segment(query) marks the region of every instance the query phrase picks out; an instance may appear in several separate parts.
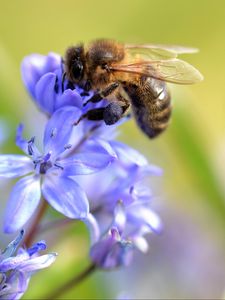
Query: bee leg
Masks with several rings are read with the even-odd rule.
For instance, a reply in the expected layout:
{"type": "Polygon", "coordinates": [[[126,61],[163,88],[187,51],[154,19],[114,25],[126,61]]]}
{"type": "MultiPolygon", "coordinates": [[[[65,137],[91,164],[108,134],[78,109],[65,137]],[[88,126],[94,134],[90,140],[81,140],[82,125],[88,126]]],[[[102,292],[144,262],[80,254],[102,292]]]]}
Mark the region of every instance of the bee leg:
{"type": "Polygon", "coordinates": [[[80,121],[87,117],[88,120],[97,121],[104,120],[104,121],[106,125],[110,125],[114,124],[119,120],[121,119],[127,109],[127,107],[121,105],[115,102],[113,102],[108,105],[108,106],[102,108],[98,108],[87,111],[87,113],[83,114],[74,124],[74,125],[78,125],[80,121]]]}
{"type": "Polygon", "coordinates": [[[96,109],[92,109],[86,112],[85,114],[81,115],[81,117],[72,125],[76,125],[75,126],[79,124],[81,120],[84,120],[82,119],[87,118],[89,120],[98,121],[103,120],[103,115],[105,108],[98,108],[96,109]]]}
{"type": "Polygon", "coordinates": [[[114,82],[103,90],[93,95],[88,101],[83,104],[83,106],[86,106],[89,102],[96,103],[100,101],[104,98],[105,98],[111,94],[116,89],[119,87],[119,83],[118,82],[114,82]]]}
{"type": "Polygon", "coordinates": [[[106,106],[104,111],[103,114],[103,119],[107,126],[108,125],[112,125],[114,124],[121,119],[124,114],[125,111],[123,106],[122,106],[116,102],[112,102],[107,106],[106,106]]]}

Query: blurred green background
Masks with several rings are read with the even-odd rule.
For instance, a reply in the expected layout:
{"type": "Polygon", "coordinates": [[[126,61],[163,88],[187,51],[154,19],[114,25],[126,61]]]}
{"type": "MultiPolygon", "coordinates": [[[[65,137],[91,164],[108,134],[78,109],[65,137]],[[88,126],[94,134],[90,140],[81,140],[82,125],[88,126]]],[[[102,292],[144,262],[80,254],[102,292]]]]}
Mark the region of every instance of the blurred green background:
{"type": "MultiPolygon", "coordinates": [[[[150,252],[146,255],[137,255],[134,263],[127,269],[110,272],[98,272],[74,290],[63,296],[63,298],[116,298],[122,290],[133,298],[168,299],[183,298],[222,299],[225,289],[225,189],[224,185],[225,169],[225,0],[203,1],[156,0],[72,1],[45,0],[39,1],[7,1],[1,0],[0,5],[0,121],[6,124],[8,136],[8,142],[1,147],[1,152],[5,153],[18,151],[13,144],[13,139],[16,125],[22,121],[28,125],[37,122],[39,113],[29,98],[22,83],[20,75],[20,63],[24,56],[34,52],[44,54],[53,51],[63,54],[68,46],[81,41],[87,42],[94,39],[103,37],[131,43],[153,43],[176,44],[200,48],[199,54],[182,56],[201,71],[205,78],[202,83],[191,86],[170,86],[173,97],[174,112],[171,126],[163,135],[153,141],[146,138],[131,120],[121,128],[120,139],[144,153],[151,163],[157,164],[164,169],[164,176],[151,182],[157,196],[153,205],[161,217],[165,227],[164,232],[161,236],[152,236],[150,240],[150,252]]],[[[39,299],[55,286],[65,281],[87,265],[86,258],[88,254],[88,235],[85,228],[79,224],[69,227],[56,236],[52,233],[50,239],[57,238],[58,242],[51,248],[60,254],[55,264],[49,269],[41,272],[33,277],[25,299],[39,299]]],[[[7,200],[7,195],[1,193],[2,201],[7,200]]],[[[1,241],[6,238],[1,234],[1,241]]]]}

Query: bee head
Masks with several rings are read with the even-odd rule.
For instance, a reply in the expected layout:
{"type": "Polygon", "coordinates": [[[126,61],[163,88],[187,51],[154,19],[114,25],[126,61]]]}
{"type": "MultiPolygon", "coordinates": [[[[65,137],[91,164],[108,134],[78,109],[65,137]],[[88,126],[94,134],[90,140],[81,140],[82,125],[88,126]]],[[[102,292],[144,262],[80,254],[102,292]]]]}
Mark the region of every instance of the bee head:
{"type": "Polygon", "coordinates": [[[79,46],[74,46],[67,49],[65,56],[65,63],[66,73],[69,80],[75,83],[76,83],[80,82],[83,78],[84,76],[85,62],[85,58],[84,49],[83,45],[77,45],[79,46]]]}

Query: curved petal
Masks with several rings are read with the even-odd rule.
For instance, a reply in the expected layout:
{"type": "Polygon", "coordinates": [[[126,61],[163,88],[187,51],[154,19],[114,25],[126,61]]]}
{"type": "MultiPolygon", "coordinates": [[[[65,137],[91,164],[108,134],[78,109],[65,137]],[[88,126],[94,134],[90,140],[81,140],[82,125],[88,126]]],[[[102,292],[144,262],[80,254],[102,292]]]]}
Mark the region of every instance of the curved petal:
{"type": "Polygon", "coordinates": [[[1,263],[0,264],[1,272],[6,272],[10,270],[12,270],[16,268],[22,264],[20,263],[22,263],[30,258],[28,253],[25,252],[21,254],[11,257],[10,257],[6,259],[1,263]]]}
{"type": "Polygon", "coordinates": [[[93,216],[90,212],[85,220],[84,218],[84,223],[86,224],[88,228],[90,233],[91,245],[95,244],[99,239],[100,237],[100,229],[97,221],[94,216],[93,216]]]}
{"type": "Polygon", "coordinates": [[[33,97],[35,98],[35,86],[40,77],[49,72],[53,72],[55,69],[59,68],[61,63],[61,56],[55,53],[49,53],[47,56],[38,54],[33,54],[25,57],[22,62],[21,67],[22,78],[25,85],[28,90],[33,97]]]}
{"type": "Polygon", "coordinates": [[[151,230],[157,233],[159,233],[162,231],[163,227],[162,223],[158,215],[149,208],[149,207],[141,205],[134,205],[127,209],[127,217],[130,222],[136,226],[139,227],[147,225],[151,230]]]}
{"type": "Polygon", "coordinates": [[[60,161],[60,164],[63,168],[66,175],[66,176],[83,175],[91,174],[99,171],[108,166],[114,159],[115,158],[111,156],[106,154],[96,153],[90,153],[86,152],[88,153],[81,153],[77,154],[72,158],[67,159],[63,160],[60,161]]]}
{"type": "Polygon", "coordinates": [[[16,300],[21,298],[26,290],[27,290],[30,277],[26,274],[22,272],[17,271],[13,271],[9,276],[8,280],[7,278],[6,288],[2,289],[0,292],[0,299],[11,300],[16,300]]]}
{"type": "Polygon", "coordinates": [[[45,268],[49,266],[55,261],[57,254],[55,253],[49,253],[51,254],[47,254],[36,257],[30,259],[25,261],[18,266],[19,271],[21,271],[25,273],[35,272],[36,271],[45,268]]]}
{"type": "Polygon", "coordinates": [[[24,235],[24,230],[21,230],[19,235],[11,242],[8,245],[5,250],[1,253],[0,257],[0,261],[4,261],[2,260],[8,258],[14,254],[18,246],[22,240],[24,235]]]}
{"type": "Polygon", "coordinates": [[[28,155],[28,141],[23,138],[23,136],[24,124],[20,123],[17,128],[16,132],[16,136],[15,140],[16,144],[22,151],[28,155]]]}
{"type": "Polygon", "coordinates": [[[86,219],[89,211],[89,205],[87,197],[85,193],[81,188],[76,182],[69,178],[57,176],[46,176],[42,187],[42,191],[45,198],[49,203],[55,209],[66,216],[70,218],[79,219],[86,219]]]}
{"type": "Polygon", "coordinates": [[[117,141],[110,141],[110,144],[117,154],[119,159],[122,163],[129,164],[134,163],[139,166],[143,166],[148,164],[147,160],[144,156],[134,149],[125,144],[122,143],[117,141]]]}
{"type": "Polygon", "coordinates": [[[10,155],[5,154],[7,155],[0,155],[0,177],[5,178],[13,178],[25,175],[31,172],[34,168],[32,161],[29,157],[22,155],[10,155]]]}
{"type": "Polygon", "coordinates": [[[5,215],[4,226],[4,231],[7,233],[12,233],[18,230],[25,225],[25,224],[31,217],[34,213],[39,203],[41,195],[40,184],[39,177],[35,176],[26,176],[18,181],[14,187],[11,193],[7,206],[5,215]]]}
{"type": "Polygon", "coordinates": [[[81,152],[94,152],[99,153],[108,154],[113,157],[116,158],[117,158],[117,155],[113,148],[111,147],[110,143],[105,140],[91,137],[91,138],[86,141],[80,149],[81,152]]]}
{"type": "Polygon", "coordinates": [[[55,100],[56,98],[55,86],[57,79],[57,77],[55,73],[45,73],[47,74],[43,75],[37,83],[35,87],[35,98],[37,101],[41,109],[51,115],[54,111],[55,100]]]}
{"type": "Polygon", "coordinates": [[[34,143],[35,139],[35,137],[33,137],[29,140],[25,140],[23,137],[23,132],[24,126],[22,123],[18,125],[16,135],[16,145],[25,153],[30,156],[35,157],[40,156],[41,154],[37,148],[34,143]]]}
{"type": "Polygon", "coordinates": [[[52,155],[56,157],[61,153],[65,151],[65,147],[69,142],[70,137],[74,126],[73,124],[78,120],[81,114],[81,112],[78,108],[70,106],[68,106],[60,109],[56,111],[48,122],[45,129],[44,138],[44,149],[45,153],[52,152],[52,155]]]}
{"type": "Polygon", "coordinates": [[[57,97],[54,110],[56,110],[62,107],[67,106],[75,106],[81,109],[83,108],[83,102],[81,97],[80,94],[78,94],[76,90],[66,89],[63,94],[59,97],[57,97]]]}

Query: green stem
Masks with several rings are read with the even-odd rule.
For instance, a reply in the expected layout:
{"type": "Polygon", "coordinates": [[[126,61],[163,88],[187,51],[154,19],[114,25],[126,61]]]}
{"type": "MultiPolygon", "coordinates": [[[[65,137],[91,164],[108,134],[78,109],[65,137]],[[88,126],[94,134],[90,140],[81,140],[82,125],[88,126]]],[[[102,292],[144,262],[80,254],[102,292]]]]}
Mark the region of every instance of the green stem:
{"type": "Polygon", "coordinates": [[[65,283],[55,290],[45,298],[48,299],[54,299],[58,298],[62,295],[67,292],[71,289],[75,287],[84,280],[88,277],[97,269],[96,265],[92,263],[82,272],[65,283]]]}
{"type": "Polygon", "coordinates": [[[38,212],[34,219],[33,223],[30,228],[30,229],[25,238],[24,243],[27,248],[31,246],[35,237],[36,233],[37,233],[39,224],[41,220],[45,213],[48,206],[47,202],[43,199],[38,212]]]}

